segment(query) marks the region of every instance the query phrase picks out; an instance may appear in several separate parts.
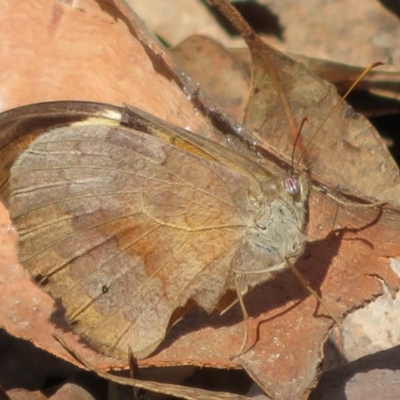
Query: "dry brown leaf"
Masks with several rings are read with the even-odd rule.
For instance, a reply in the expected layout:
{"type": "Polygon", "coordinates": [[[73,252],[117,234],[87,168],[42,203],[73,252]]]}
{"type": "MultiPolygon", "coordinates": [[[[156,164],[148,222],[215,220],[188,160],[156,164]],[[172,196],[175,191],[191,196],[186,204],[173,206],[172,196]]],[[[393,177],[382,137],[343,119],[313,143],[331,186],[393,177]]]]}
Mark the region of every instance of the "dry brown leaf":
{"type": "MultiPolygon", "coordinates": [[[[398,346],[400,342],[400,335],[398,328],[397,311],[400,305],[400,296],[398,292],[394,297],[393,291],[382,282],[384,294],[371,303],[349,315],[344,322],[342,332],[342,353],[348,361],[353,361],[372,354],[398,346]]],[[[394,259],[391,262],[391,267],[398,275],[400,263],[394,259]]]]}
{"type": "MultiPolygon", "coordinates": [[[[291,398],[301,395],[313,383],[320,359],[321,346],[331,324],[329,320],[313,316],[316,305],[312,298],[303,299],[306,294],[303,289],[290,274],[285,274],[271,285],[260,287],[246,299],[251,314],[259,318],[253,322],[255,329],[260,324],[259,341],[250,352],[241,357],[241,361],[248,371],[265,389],[281,398],[291,398]],[[301,337],[307,339],[301,348],[293,347],[299,343],[301,337]],[[302,303],[290,310],[301,299],[302,303]],[[279,315],[272,320],[267,319],[279,315]],[[303,358],[305,363],[299,363],[303,358]]],[[[331,305],[340,299],[337,310],[338,315],[371,299],[382,292],[379,281],[371,275],[378,275],[394,289],[398,288],[398,280],[388,267],[389,257],[399,256],[399,249],[393,238],[398,237],[399,224],[397,214],[385,210],[380,220],[374,225],[360,232],[353,238],[354,232],[345,232],[330,236],[337,207],[336,203],[315,190],[312,195],[310,204],[312,220],[310,231],[309,257],[299,264],[299,268],[312,283],[312,287],[318,287],[322,280],[321,291],[326,302],[331,305]]],[[[228,358],[234,348],[240,344],[243,332],[240,313],[234,309],[223,317],[213,315],[203,324],[196,314],[189,315],[172,331],[164,345],[168,348],[141,364],[145,365],[169,365],[189,363],[200,365],[233,366],[237,364],[228,358]],[[185,334],[185,324],[191,332],[185,334]]],[[[25,300],[12,298],[18,288],[11,283],[16,276],[6,270],[10,290],[3,293],[9,297],[7,305],[16,315],[15,321],[6,322],[24,331],[23,326],[31,314],[45,323],[52,307],[52,302],[34,286],[25,288],[27,295],[25,300]],[[18,313],[21,304],[32,304],[31,298],[41,298],[45,299],[37,304],[45,311],[40,315],[31,308],[18,313]]],[[[379,210],[341,209],[335,227],[360,227],[374,220],[379,210]]],[[[43,325],[48,331],[38,333],[38,343],[46,342],[45,347],[57,347],[51,339],[49,325],[43,325]]],[[[85,356],[99,367],[109,365],[102,357],[86,350],[85,356]]],[[[30,321],[23,337],[27,337],[35,332],[34,321],[30,321]]],[[[319,103],[315,111],[302,113],[313,118],[325,106],[319,103]]],[[[80,348],[73,337],[66,335],[70,346],[80,348]]],[[[29,281],[27,275],[19,272],[21,282],[29,281]]],[[[58,348],[57,352],[67,358],[62,349],[58,348]]],[[[328,114],[333,104],[328,101],[328,114]]],[[[277,112],[276,116],[283,119],[282,113],[277,112]]],[[[333,179],[332,184],[336,183],[336,175],[333,179]]]]}
{"type": "MultiPolygon", "coordinates": [[[[358,112],[366,116],[376,116],[397,113],[399,109],[399,81],[400,76],[399,72],[386,71],[386,65],[377,69],[370,71],[356,86],[350,96],[346,99],[353,107],[358,112]]],[[[287,52],[286,55],[293,58],[303,64],[311,71],[322,79],[334,84],[339,92],[344,95],[347,91],[358,79],[365,69],[365,67],[354,66],[327,60],[310,57],[301,54],[287,52]]],[[[252,66],[250,53],[247,48],[238,48],[236,49],[229,49],[229,52],[237,63],[246,69],[250,75],[252,66]]]]}
{"type": "Polygon", "coordinates": [[[221,44],[205,36],[195,35],[188,38],[170,50],[172,54],[177,61],[192,78],[198,83],[201,88],[213,102],[233,116],[237,121],[242,121],[248,97],[251,81],[250,75],[243,64],[235,61],[221,44]]]}
{"type": "Polygon", "coordinates": [[[193,33],[206,35],[210,37],[218,38],[222,43],[229,43],[232,39],[229,35],[216,21],[212,11],[206,7],[204,2],[197,0],[170,0],[166,2],[162,0],[154,0],[150,2],[143,0],[126,0],[124,1],[145,21],[150,30],[160,37],[170,45],[173,46],[184,40],[193,33]]]}
{"type": "Polygon", "coordinates": [[[400,354],[400,347],[397,346],[390,349],[373,354],[352,362],[338,369],[327,372],[322,378],[316,389],[308,400],[325,400],[345,398],[347,400],[374,399],[397,400],[399,379],[398,361],[400,354]]]}
{"type": "Polygon", "coordinates": [[[192,102],[187,100],[188,93],[184,93],[171,76],[170,72],[155,55],[159,46],[139,20],[133,27],[125,15],[106,1],[80,0],[76,2],[43,0],[34,3],[5,0],[0,15],[0,32],[3,44],[0,49],[0,79],[3,83],[0,97],[1,111],[26,104],[46,101],[65,100],[78,100],[95,101],[118,105],[125,103],[137,106],[167,121],[212,136],[212,128],[205,118],[195,108],[192,102]],[[152,46],[153,56],[150,57],[142,38],[147,36],[147,46],[152,46]]]}
{"type": "Polygon", "coordinates": [[[280,1],[259,0],[259,4],[264,4],[278,19],[283,32],[283,41],[269,37],[270,43],[276,45],[286,51],[299,53],[318,58],[327,59],[348,64],[365,66],[377,61],[381,61],[395,66],[399,64],[399,55],[397,41],[399,34],[400,26],[397,16],[384,7],[383,2],[372,0],[363,1],[362,6],[355,0],[340,0],[333,2],[327,2],[319,0],[305,0],[293,2],[289,0],[280,1]]]}
{"type": "Polygon", "coordinates": [[[34,391],[34,392],[23,389],[12,389],[6,392],[10,396],[1,400],[46,400],[48,397],[40,391],[34,391]]]}
{"type": "Polygon", "coordinates": [[[305,116],[311,120],[302,128],[301,139],[305,150],[302,161],[311,166],[313,175],[323,183],[327,183],[340,188],[349,188],[368,197],[400,204],[400,181],[398,168],[378,133],[364,117],[354,112],[338,95],[334,86],[316,77],[301,64],[277,52],[262,42],[248,46],[260,46],[252,52],[253,64],[253,85],[243,124],[251,131],[257,132],[258,136],[270,146],[277,148],[290,157],[295,136],[305,116]]]}
{"type": "MultiPolygon", "coordinates": [[[[287,54],[300,61],[322,78],[335,83],[340,90],[347,90],[366,66],[379,60],[392,65],[383,67],[383,71],[371,72],[357,88],[365,90],[359,95],[353,94],[350,101],[357,110],[365,115],[380,115],[398,112],[398,73],[385,71],[394,69],[396,53],[394,46],[396,42],[398,26],[395,16],[378,3],[372,0],[362,9],[357,9],[357,15],[352,15],[347,11],[352,9],[352,2],[344,1],[326,5],[323,1],[306,2],[294,5],[289,2],[244,2],[236,6],[240,9],[246,10],[250,23],[260,17],[260,10],[264,9],[264,18],[272,12],[271,17],[276,14],[277,23],[283,34],[278,37],[263,36],[268,42],[272,43],[282,50],[289,50],[287,54]],[[340,37],[343,33],[338,27],[338,20],[346,27],[346,38],[340,37]],[[363,14],[364,33],[358,22],[352,22],[363,14]],[[315,26],[322,31],[329,30],[328,34],[315,35],[315,26]],[[346,19],[343,21],[342,8],[346,8],[346,19]],[[332,46],[331,42],[341,42],[340,46],[332,46]],[[318,22],[313,19],[313,15],[317,15],[318,22]],[[380,96],[388,97],[385,101],[380,96]],[[360,49],[369,48],[367,52],[360,49]],[[331,24],[333,15],[335,22],[331,24]],[[373,96],[367,96],[365,91],[373,96]]],[[[218,15],[212,16],[209,9],[200,1],[170,1],[167,5],[162,2],[152,2],[151,8],[145,0],[130,0],[128,2],[146,22],[151,29],[170,44],[174,45],[194,34],[205,34],[231,48],[244,45],[240,39],[228,35],[219,25],[218,15]],[[179,13],[174,12],[179,9],[179,13]]],[[[269,20],[262,27],[277,34],[269,20]]]]}
{"type": "MultiPolygon", "coordinates": [[[[296,125],[293,121],[292,115],[298,120],[297,127],[303,117],[312,115],[312,125],[325,130],[327,126],[340,126],[344,115],[348,114],[354,122],[349,132],[345,131],[347,141],[355,147],[365,146],[362,140],[355,141],[350,138],[361,129],[365,129],[373,143],[381,143],[376,134],[367,122],[361,119],[346,108],[330,86],[323,83],[311,75],[302,67],[294,62],[271,50],[254,36],[249,33],[246,38],[252,53],[254,69],[253,76],[253,93],[250,97],[245,122],[246,127],[252,128],[262,136],[269,145],[271,136],[273,136],[272,142],[283,152],[290,155],[292,138],[296,133],[296,125]],[[337,109],[332,107],[336,104],[343,107],[342,115],[336,113],[337,109]],[[295,71],[296,80],[291,79],[291,67],[295,71]],[[313,114],[309,109],[314,105],[313,114]],[[273,102],[274,97],[279,100],[273,102]],[[268,118],[264,119],[267,112],[268,118]]],[[[352,279],[360,285],[362,278],[358,273],[364,268],[379,268],[380,258],[367,258],[372,264],[367,266],[361,261],[359,266],[355,256],[363,253],[356,249],[356,245],[346,248],[344,242],[337,248],[328,233],[322,234],[323,226],[331,225],[330,229],[334,228],[334,204],[327,198],[319,199],[317,203],[313,202],[314,198],[312,193],[310,201],[311,218],[319,218],[318,227],[321,232],[314,231],[316,242],[316,254],[311,256],[307,262],[316,266],[332,264],[324,281],[327,286],[328,293],[323,298],[329,298],[338,289],[335,283],[329,281],[330,274],[334,272],[338,265],[344,265],[350,263],[347,269],[345,282],[340,282],[341,290],[349,290],[346,296],[340,297],[345,304],[347,299],[353,299],[354,303],[349,309],[354,308],[357,302],[363,303],[366,299],[367,291],[373,293],[374,289],[366,283],[363,287],[366,291],[355,293],[352,279]],[[318,251],[321,257],[332,257],[326,264],[318,261],[318,251]],[[330,212],[324,208],[328,205],[332,207],[330,212]]],[[[316,359],[312,362],[301,364],[302,357],[293,357],[293,362],[298,366],[294,373],[294,365],[282,363],[275,363],[273,370],[278,370],[281,375],[287,377],[286,385],[282,384],[274,387],[272,383],[277,381],[278,377],[267,379],[268,371],[259,368],[257,362],[247,363],[246,368],[250,374],[267,392],[272,391],[277,397],[290,398],[296,393],[300,395],[302,389],[306,391],[307,383],[312,385],[312,365],[317,365],[317,351],[315,349],[307,355],[314,355],[316,359]],[[293,386],[289,384],[295,382],[293,386]]],[[[331,145],[325,145],[323,141],[321,147],[330,150],[332,159],[336,157],[331,167],[334,174],[331,181],[325,169],[320,174],[330,182],[340,183],[342,167],[347,159],[350,165],[359,164],[360,159],[355,160],[352,154],[347,154],[331,145]],[[340,160],[341,169],[337,169],[337,160],[340,160]]],[[[367,221],[360,210],[353,212],[353,216],[346,222],[340,221],[341,216],[335,221],[340,226],[352,227],[365,225],[367,221]],[[356,224],[358,218],[365,223],[356,224]]],[[[378,157],[382,157],[388,165],[392,179],[398,180],[398,169],[381,144],[378,157]]],[[[392,238],[392,250],[388,251],[393,256],[399,256],[399,249],[392,238]]],[[[378,159],[376,163],[372,162],[372,168],[376,168],[376,177],[379,178],[379,168],[383,162],[378,159]]],[[[398,279],[390,270],[387,259],[385,269],[395,283],[398,279]]],[[[377,229],[385,229],[385,213],[377,224],[377,229]]],[[[383,252],[388,243],[372,243],[373,248],[383,247],[383,252]]],[[[396,198],[398,191],[389,184],[387,188],[396,198]]],[[[292,318],[293,323],[286,322],[286,327],[292,327],[299,319],[292,318]]],[[[322,330],[320,339],[313,337],[314,343],[321,343],[323,336],[322,330]]],[[[399,222],[393,221],[393,229],[398,230],[399,222]]],[[[366,192],[368,180],[364,180],[365,185],[360,187],[366,192]]],[[[337,130],[338,135],[337,142],[341,142],[341,131],[337,130]]],[[[324,136],[322,131],[316,136],[315,141],[322,140],[317,136],[324,136]]],[[[363,178],[355,173],[354,182],[363,178]]],[[[313,224],[311,224],[309,235],[313,237],[313,224]]],[[[364,230],[360,235],[357,239],[362,241],[364,237],[364,230]]],[[[304,337],[307,341],[310,336],[303,336],[299,334],[296,338],[304,337]]],[[[275,337],[274,328],[269,335],[275,337]]],[[[314,138],[315,129],[309,135],[314,138]]],[[[373,212],[369,221],[374,221],[373,212]]],[[[379,189],[374,193],[382,193],[379,189]]],[[[283,318],[279,318],[279,322],[283,322],[283,318]]],[[[316,328],[308,331],[316,332],[316,328]]],[[[366,271],[362,274],[372,274],[366,271]]],[[[355,183],[350,185],[357,188],[355,183]]],[[[348,170],[350,177],[352,170],[348,170]]],[[[378,236],[371,235],[371,239],[378,236]]],[[[397,235],[392,232],[393,238],[397,235]]],[[[242,357],[247,358],[248,353],[242,357]]],[[[374,153],[374,148],[369,154],[374,153]]],[[[316,157],[320,157],[318,151],[316,157]]]]}

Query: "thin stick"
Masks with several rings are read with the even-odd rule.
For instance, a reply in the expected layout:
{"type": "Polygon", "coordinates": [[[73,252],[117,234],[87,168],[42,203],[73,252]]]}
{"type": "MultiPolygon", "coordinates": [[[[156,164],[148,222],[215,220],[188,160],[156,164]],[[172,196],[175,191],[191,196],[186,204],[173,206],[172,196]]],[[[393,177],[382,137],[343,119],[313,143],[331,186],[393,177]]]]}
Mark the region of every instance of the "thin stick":
{"type": "Polygon", "coordinates": [[[87,369],[94,372],[100,377],[113,382],[123,385],[132,386],[153,392],[189,400],[248,400],[248,397],[230,393],[210,391],[202,389],[182,386],[166,383],[151,381],[143,381],[138,379],[122,377],[103,372],[90,365],[78,352],[73,349],[59,336],[53,335],[53,336],[69,354],[87,369]]]}

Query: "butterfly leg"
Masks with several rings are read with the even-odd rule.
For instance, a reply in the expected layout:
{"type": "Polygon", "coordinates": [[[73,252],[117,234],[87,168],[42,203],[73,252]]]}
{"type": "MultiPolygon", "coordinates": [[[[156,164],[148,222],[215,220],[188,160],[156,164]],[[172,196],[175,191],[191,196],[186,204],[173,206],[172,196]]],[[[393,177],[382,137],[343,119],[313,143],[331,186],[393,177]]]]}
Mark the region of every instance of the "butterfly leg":
{"type": "MultiPolygon", "coordinates": [[[[317,301],[321,305],[325,308],[329,315],[329,316],[337,325],[340,328],[341,325],[338,319],[330,308],[324,300],[315,292],[293,264],[291,263],[290,259],[286,258],[284,263],[274,268],[269,268],[268,272],[276,271],[281,270],[288,268],[290,269],[300,282],[306,289],[317,301]]],[[[235,288],[237,293],[238,299],[243,316],[244,320],[246,323],[246,328],[242,343],[238,352],[233,358],[236,358],[245,353],[253,346],[246,350],[249,334],[249,321],[250,319],[247,312],[238,280],[238,276],[244,273],[241,271],[235,271],[235,288]]],[[[264,273],[267,271],[254,271],[253,273],[264,273]]],[[[248,271],[245,273],[252,273],[248,271]]]]}
{"type": "Polygon", "coordinates": [[[250,274],[262,274],[275,272],[280,271],[286,268],[286,263],[281,263],[274,266],[270,267],[266,270],[256,271],[245,271],[235,270],[235,287],[238,299],[243,316],[244,320],[246,323],[246,328],[242,343],[238,352],[232,359],[236,358],[245,353],[253,347],[255,343],[254,343],[245,351],[248,340],[250,328],[250,319],[247,312],[244,302],[242,292],[238,279],[239,275],[250,274]]]}
{"type": "Polygon", "coordinates": [[[286,263],[289,268],[308,292],[316,299],[318,303],[322,305],[326,310],[328,313],[330,318],[340,327],[340,323],[333,312],[324,300],[315,292],[304,278],[297,269],[290,261],[289,259],[286,259],[286,263]]]}
{"type": "Polygon", "coordinates": [[[246,352],[245,350],[247,343],[248,339],[249,327],[249,318],[243,299],[243,297],[240,290],[238,281],[237,274],[235,274],[235,286],[240,306],[243,316],[243,318],[246,324],[245,331],[242,343],[237,354],[231,358],[233,359],[238,357],[246,352]]]}

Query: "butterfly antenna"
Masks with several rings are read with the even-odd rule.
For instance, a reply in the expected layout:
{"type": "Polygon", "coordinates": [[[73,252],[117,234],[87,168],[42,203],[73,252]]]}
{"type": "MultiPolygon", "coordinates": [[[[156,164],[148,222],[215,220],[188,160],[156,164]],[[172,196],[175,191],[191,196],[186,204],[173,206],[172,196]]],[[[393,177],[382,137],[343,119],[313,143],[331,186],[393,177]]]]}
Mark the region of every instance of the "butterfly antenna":
{"type": "MultiPolygon", "coordinates": [[[[294,160],[296,148],[298,143],[300,139],[301,132],[305,123],[308,122],[310,122],[310,119],[308,117],[304,117],[302,120],[301,124],[297,132],[294,143],[291,158],[291,168],[290,175],[293,176],[294,170],[294,160]]],[[[298,166],[299,165],[302,157],[303,157],[304,151],[303,151],[298,162],[298,166]]]]}
{"type": "Polygon", "coordinates": [[[385,64],[382,62],[376,62],[365,69],[353,83],[347,91],[342,97],[342,100],[345,100],[348,96],[354,89],[361,80],[373,69],[379,66],[381,66],[385,64]]]}
{"type": "MultiPolygon", "coordinates": [[[[350,87],[342,97],[343,102],[354,89],[363,78],[373,69],[384,64],[383,62],[376,62],[363,70],[363,71],[353,83],[350,87]]],[[[320,129],[317,129],[317,130],[313,135],[306,146],[301,155],[299,161],[304,157],[308,148],[315,138],[318,133],[319,133],[320,129]]],[[[328,119],[330,114],[329,113],[325,121],[328,119]]],[[[296,143],[297,141],[297,136],[296,138],[296,143]]],[[[294,156],[294,151],[293,154],[294,156]]]]}

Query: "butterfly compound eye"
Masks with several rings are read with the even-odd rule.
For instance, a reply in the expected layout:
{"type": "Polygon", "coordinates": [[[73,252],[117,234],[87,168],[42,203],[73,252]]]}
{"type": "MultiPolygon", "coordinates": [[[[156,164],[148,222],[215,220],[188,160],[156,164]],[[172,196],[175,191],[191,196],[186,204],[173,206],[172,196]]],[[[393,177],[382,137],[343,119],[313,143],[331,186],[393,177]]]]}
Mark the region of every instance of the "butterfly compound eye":
{"type": "Polygon", "coordinates": [[[299,194],[301,190],[300,184],[298,179],[295,177],[291,176],[291,177],[286,178],[283,183],[283,186],[287,193],[291,195],[291,196],[295,196],[299,194]]]}

